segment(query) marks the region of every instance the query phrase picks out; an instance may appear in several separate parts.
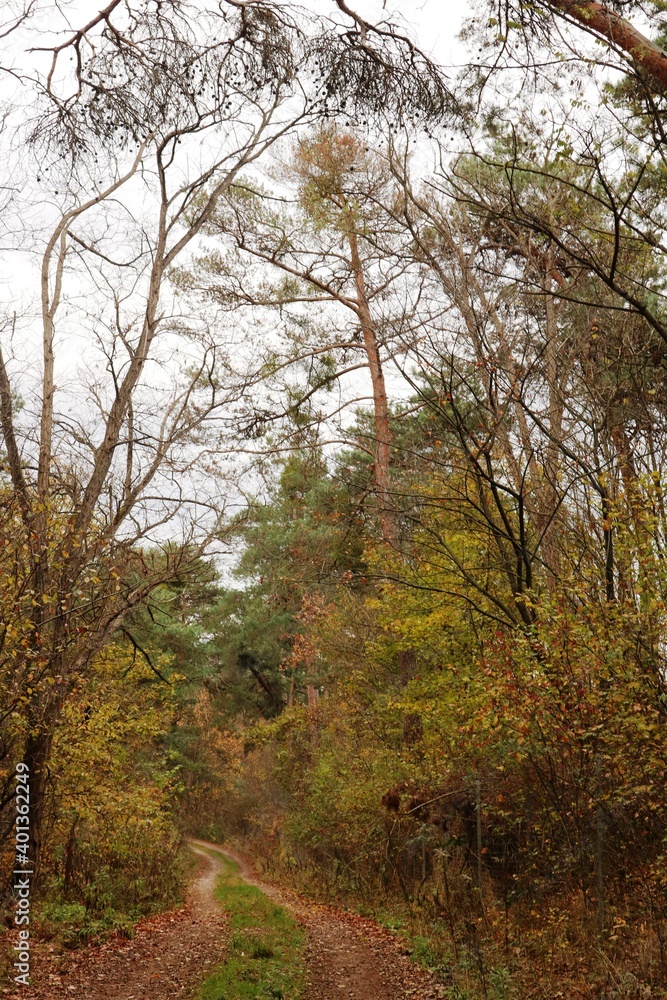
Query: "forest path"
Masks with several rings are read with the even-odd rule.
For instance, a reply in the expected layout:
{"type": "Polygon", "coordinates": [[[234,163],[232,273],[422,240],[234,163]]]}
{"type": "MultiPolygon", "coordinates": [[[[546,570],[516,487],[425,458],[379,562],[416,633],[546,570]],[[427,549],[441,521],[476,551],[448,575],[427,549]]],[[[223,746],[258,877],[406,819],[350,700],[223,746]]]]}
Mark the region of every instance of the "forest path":
{"type": "Polygon", "coordinates": [[[402,942],[375,922],[344,911],[310,902],[289,891],[261,881],[245,858],[234,851],[209,842],[192,840],[192,844],[220,853],[236,862],[241,877],[291,912],[306,931],[307,988],[303,1000],[437,1000],[445,995],[445,989],[438,985],[429,974],[413,965],[405,954],[402,942]]]}
{"type": "Polygon", "coordinates": [[[214,898],[215,883],[224,863],[204,851],[193,848],[200,859],[200,867],[187,895],[186,905],[140,922],[132,939],[114,937],[100,944],[57,955],[47,943],[40,943],[31,960],[31,977],[34,985],[1,991],[3,1000],[163,1000],[185,1000],[193,995],[197,986],[225,956],[227,935],[227,919],[214,898]]]}
{"type": "Polygon", "coordinates": [[[190,845],[202,862],[189,891],[185,906],[140,922],[132,940],[115,937],[102,943],[59,955],[46,943],[41,942],[30,963],[34,985],[1,991],[2,1000],[163,1000],[188,1000],[196,995],[198,986],[226,956],[227,920],[213,893],[226,856],[237,863],[240,876],[290,911],[306,929],[307,990],[302,1000],[437,1000],[445,995],[445,990],[408,960],[402,942],[375,922],[332,907],[312,903],[291,892],[260,881],[246,860],[235,852],[212,843],[191,840],[190,845]]]}

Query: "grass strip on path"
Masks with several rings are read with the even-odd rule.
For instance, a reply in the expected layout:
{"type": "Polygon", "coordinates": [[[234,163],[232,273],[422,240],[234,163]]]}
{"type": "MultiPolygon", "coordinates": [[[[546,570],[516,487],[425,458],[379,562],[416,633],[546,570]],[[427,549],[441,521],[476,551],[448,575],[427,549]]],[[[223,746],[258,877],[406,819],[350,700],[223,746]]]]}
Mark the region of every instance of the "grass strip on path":
{"type": "Polygon", "coordinates": [[[199,1000],[299,1000],[305,989],[304,933],[296,921],[280,906],[275,903],[258,888],[243,881],[238,872],[238,865],[221,852],[207,851],[223,861],[224,867],[217,884],[216,897],[230,917],[231,934],[228,947],[228,960],[202,985],[199,1000]]]}

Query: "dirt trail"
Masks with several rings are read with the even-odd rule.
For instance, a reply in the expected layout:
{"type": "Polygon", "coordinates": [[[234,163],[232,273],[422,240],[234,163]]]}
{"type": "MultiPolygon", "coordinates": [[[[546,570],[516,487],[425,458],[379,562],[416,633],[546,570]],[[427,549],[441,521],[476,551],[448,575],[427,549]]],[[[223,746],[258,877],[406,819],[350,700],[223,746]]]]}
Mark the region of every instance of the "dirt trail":
{"type": "Polygon", "coordinates": [[[291,911],[307,930],[308,986],[303,1000],[436,1000],[444,996],[444,989],[408,961],[400,941],[373,922],[331,907],[317,905],[259,880],[247,862],[234,852],[203,841],[191,841],[190,847],[201,858],[201,866],[184,907],[140,923],[132,940],[114,938],[99,946],[92,946],[60,956],[41,943],[32,961],[33,987],[3,991],[2,1000],[151,1000],[185,1000],[196,994],[198,984],[210,973],[210,967],[224,960],[227,921],[214,897],[215,882],[223,863],[201,848],[211,849],[238,862],[241,876],[291,911]]]}
{"type": "Polygon", "coordinates": [[[246,860],[235,852],[204,841],[193,841],[198,845],[219,851],[237,862],[242,877],[292,912],[307,930],[308,987],[303,1000],[437,1000],[446,993],[427,973],[415,967],[406,956],[401,942],[374,922],[327,906],[316,905],[282,889],[261,881],[246,860]]]}
{"type": "Polygon", "coordinates": [[[34,985],[3,993],[3,1000],[127,1000],[175,1000],[190,997],[213,965],[224,960],[227,933],[225,917],[213,896],[216,879],[223,864],[200,849],[192,848],[202,861],[199,871],[189,890],[186,906],[140,922],[132,940],[115,937],[99,945],[57,955],[42,943],[31,962],[31,972],[34,985]]]}

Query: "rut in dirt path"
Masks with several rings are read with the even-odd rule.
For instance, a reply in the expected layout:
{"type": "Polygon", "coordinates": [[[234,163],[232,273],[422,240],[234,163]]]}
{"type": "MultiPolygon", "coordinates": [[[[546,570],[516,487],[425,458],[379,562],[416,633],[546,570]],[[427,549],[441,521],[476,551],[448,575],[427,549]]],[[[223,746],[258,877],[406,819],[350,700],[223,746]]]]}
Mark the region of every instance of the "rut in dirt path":
{"type": "Polygon", "coordinates": [[[236,853],[202,841],[190,841],[191,848],[200,858],[201,866],[188,894],[187,906],[141,922],[132,940],[113,938],[101,944],[58,955],[43,941],[30,962],[34,985],[3,991],[3,1000],[191,1000],[200,984],[212,971],[214,966],[224,961],[227,936],[227,920],[214,897],[215,884],[225,856],[238,863],[241,876],[291,912],[306,929],[307,990],[302,1000],[439,1000],[445,992],[431,977],[408,962],[399,940],[372,921],[330,907],[317,905],[259,880],[245,860],[236,853]]]}
{"type": "Polygon", "coordinates": [[[240,876],[290,911],[305,928],[307,933],[306,956],[308,985],[303,1000],[438,1000],[445,995],[444,989],[426,972],[413,965],[405,955],[401,941],[374,922],[327,906],[320,906],[260,880],[245,859],[232,850],[199,840],[190,843],[220,852],[238,863],[240,876]]]}
{"type": "Polygon", "coordinates": [[[31,962],[32,986],[18,988],[2,994],[3,1000],[153,1000],[190,1000],[198,985],[225,956],[227,932],[225,915],[214,899],[215,882],[224,863],[193,847],[200,860],[200,869],[188,893],[186,906],[141,922],[132,940],[113,938],[98,946],[91,946],[59,956],[49,951],[49,945],[41,944],[31,962]]]}

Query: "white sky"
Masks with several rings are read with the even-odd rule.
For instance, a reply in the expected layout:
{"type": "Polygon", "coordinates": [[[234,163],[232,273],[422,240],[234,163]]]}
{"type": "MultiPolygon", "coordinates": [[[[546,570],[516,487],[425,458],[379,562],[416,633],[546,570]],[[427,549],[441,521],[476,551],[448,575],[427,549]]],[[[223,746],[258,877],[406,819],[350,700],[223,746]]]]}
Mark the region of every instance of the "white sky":
{"type": "Polygon", "coordinates": [[[468,0],[383,0],[350,0],[349,6],[371,20],[394,14],[400,15],[406,23],[413,27],[420,47],[444,65],[450,66],[462,62],[463,54],[461,47],[457,42],[456,37],[465,18],[471,15],[472,7],[468,0]]]}

